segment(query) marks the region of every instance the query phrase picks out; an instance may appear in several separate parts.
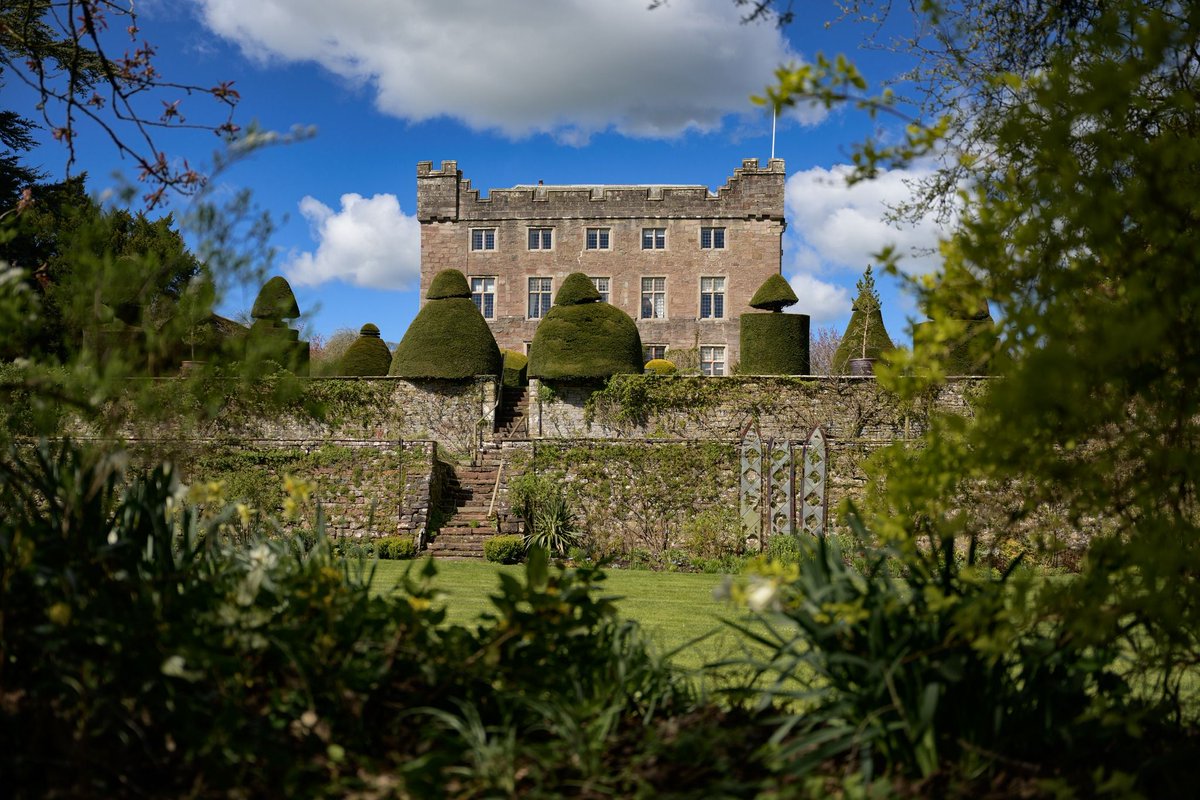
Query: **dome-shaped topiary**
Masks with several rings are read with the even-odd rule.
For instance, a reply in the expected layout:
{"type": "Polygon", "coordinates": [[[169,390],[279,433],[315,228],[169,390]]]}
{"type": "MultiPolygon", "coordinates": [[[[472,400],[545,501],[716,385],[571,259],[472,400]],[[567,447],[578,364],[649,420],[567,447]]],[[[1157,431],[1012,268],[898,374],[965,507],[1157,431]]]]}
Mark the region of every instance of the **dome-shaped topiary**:
{"type": "Polygon", "coordinates": [[[453,298],[471,298],[471,290],[466,278],[463,273],[455,269],[448,269],[440,272],[435,275],[426,294],[426,298],[430,300],[437,300],[453,298]]]}
{"type": "Polygon", "coordinates": [[[641,340],[636,325],[628,315],[615,306],[600,302],[590,279],[582,273],[573,273],[563,282],[556,303],[538,326],[530,350],[528,375],[541,379],[605,378],[615,374],[643,373],[641,340]]]}
{"type": "Polygon", "coordinates": [[[653,374],[664,375],[669,375],[677,372],[677,368],[675,364],[669,360],[656,358],[649,361],[644,365],[645,372],[653,374]]]}
{"type": "Polygon", "coordinates": [[[505,387],[518,388],[528,384],[527,370],[528,360],[525,355],[512,350],[502,349],[503,367],[502,383],[505,387]]]}
{"type": "Polygon", "coordinates": [[[384,376],[388,374],[392,358],[391,353],[386,344],[382,341],[378,327],[369,323],[361,328],[359,338],[352,343],[343,356],[337,373],[343,376],[384,376]]]}
{"type": "Polygon", "coordinates": [[[832,360],[832,374],[850,374],[850,361],[858,358],[879,359],[895,347],[886,330],[882,316],[879,296],[874,287],[872,268],[868,266],[862,279],[857,282],[858,295],[853,305],[853,311],[850,321],[832,360]]]}
{"type": "Polygon", "coordinates": [[[760,286],[751,299],[750,306],[757,309],[775,312],[780,312],[783,308],[793,305],[799,301],[787,280],[781,274],[773,274],[760,286]]]}
{"type": "Polygon", "coordinates": [[[599,302],[602,298],[591,279],[583,273],[578,272],[571,274],[566,278],[556,294],[554,301],[555,305],[576,305],[595,302],[599,302]]]}
{"type": "MultiPolygon", "coordinates": [[[[952,340],[942,343],[943,352],[942,365],[947,375],[990,375],[990,359],[995,343],[995,327],[982,285],[968,270],[960,268],[943,274],[940,283],[928,299],[926,309],[933,320],[956,320],[961,329],[952,340]]],[[[937,322],[914,324],[913,335],[914,348],[921,345],[937,345],[937,322]]]]}
{"type": "Polygon", "coordinates": [[[265,283],[258,294],[252,309],[251,316],[257,320],[261,319],[270,320],[294,319],[300,316],[296,299],[288,282],[282,276],[274,276],[265,283]]]}
{"type": "Polygon", "coordinates": [[[809,330],[810,322],[809,315],[773,313],[751,313],[740,316],[740,373],[751,375],[804,375],[810,372],[809,330]]]}
{"type": "Polygon", "coordinates": [[[479,375],[500,376],[502,369],[502,358],[494,337],[481,313],[469,296],[469,288],[462,273],[456,270],[447,270],[438,274],[432,282],[427,301],[412,322],[392,356],[390,375],[409,378],[467,379],[479,375]],[[435,289],[454,293],[446,297],[433,297],[435,289]],[[466,290],[466,297],[456,294],[461,290],[466,290]]]}

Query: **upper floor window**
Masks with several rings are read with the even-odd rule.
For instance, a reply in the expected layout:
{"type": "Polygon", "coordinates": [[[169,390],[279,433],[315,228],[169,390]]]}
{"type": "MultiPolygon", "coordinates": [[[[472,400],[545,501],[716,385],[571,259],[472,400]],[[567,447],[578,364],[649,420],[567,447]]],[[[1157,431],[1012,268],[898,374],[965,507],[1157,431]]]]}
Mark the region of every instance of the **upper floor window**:
{"type": "Polygon", "coordinates": [[[642,249],[646,250],[657,249],[665,249],[666,228],[643,228],[642,233],[642,249]]]}
{"type": "Polygon", "coordinates": [[[702,227],[700,230],[700,245],[702,249],[725,249],[725,227],[702,227]]]}
{"type": "Polygon", "coordinates": [[[700,319],[719,319],[723,318],[725,294],[725,277],[701,277],[700,282],[700,319]]]}
{"type": "Polygon", "coordinates": [[[712,376],[720,376],[724,375],[725,363],[725,346],[700,346],[700,366],[702,374],[712,376]]]}
{"type": "Polygon", "coordinates": [[[641,279],[641,319],[666,319],[665,292],[665,277],[651,277],[641,279]]]}
{"type": "Polygon", "coordinates": [[[534,277],[528,279],[528,319],[541,319],[548,313],[552,304],[552,279],[548,277],[534,277]]]}
{"type": "Polygon", "coordinates": [[[553,228],[530,228],[528,232],[528,250],[549,250],[552,248],[553,236],[553,228]]]}
{"type": "Polygon", "coordinates": [[[496,249],[496,228],[478,228],[471,230],[471,251],[488,251],[496,249]]]}
{"type": "Polygon", "coordinates": [[[610,278],[606,277],[592,277],[591,279],[597,291],[601,296],[601,302],[610,302],[610,278]]]}
{"type": "Polygon", "coordinates": [[[472,299],[484,317],[490,320],[495,319],[495,297],[496,277],[473,277],[470,279],[471,285],[472,299]]]}
{"type": "Polygon", "coordinates": [[[609,228],[586,228],[586,250],[610,250],[611,232],[609,228]]]}

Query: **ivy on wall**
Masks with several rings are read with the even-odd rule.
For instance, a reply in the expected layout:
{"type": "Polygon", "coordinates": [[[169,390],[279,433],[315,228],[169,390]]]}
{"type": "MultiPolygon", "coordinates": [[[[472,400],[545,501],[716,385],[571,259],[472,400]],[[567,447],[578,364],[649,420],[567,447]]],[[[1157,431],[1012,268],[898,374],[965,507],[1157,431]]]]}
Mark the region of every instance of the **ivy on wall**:
{"type": "Polygon", "coordinates": [[[656,556],[680,543],[684,522],[703,509],[722,506],[737,507],[737,449],[731,444],[708,442],[645,445],[640,443],[538,445],[527,469],[561,480],[570,503],[577,512],[588,542],[597,553],[626,554],[635,549],[643,549],[656,556]]]}

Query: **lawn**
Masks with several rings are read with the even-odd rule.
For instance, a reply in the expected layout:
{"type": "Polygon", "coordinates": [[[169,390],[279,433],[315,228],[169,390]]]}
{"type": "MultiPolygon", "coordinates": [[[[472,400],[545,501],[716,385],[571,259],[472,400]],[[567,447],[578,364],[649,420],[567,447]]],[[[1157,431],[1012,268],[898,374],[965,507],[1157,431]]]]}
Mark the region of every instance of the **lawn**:
{"type": "MultiPolygon", "coordinates": [[[[696,668],[706,663],[741,654],[740,636],[723,624],[723,619],[742,616],[729,603],[714,599],[713,592],[725,579],[719,575],[608,569],[603,587],[605,594],[618,597],[617,603],[621,616],[637,621],[647,631],[664,654],[679,650],[673,657],[675,664],[688,668],[696,668]]],[[[524,566],[502,566],[485,562],[438,560],[435,586],[443,593],[450,623],[469,625],[483,612],[492,608],[488,597],[498,589],[497,574],[503,571],[521,577],[524,566]]],[[[374,586],[383,592],[393,586],[410,564],[419,566],[421,562],[379,561],[374,580],[374,586]]]]}

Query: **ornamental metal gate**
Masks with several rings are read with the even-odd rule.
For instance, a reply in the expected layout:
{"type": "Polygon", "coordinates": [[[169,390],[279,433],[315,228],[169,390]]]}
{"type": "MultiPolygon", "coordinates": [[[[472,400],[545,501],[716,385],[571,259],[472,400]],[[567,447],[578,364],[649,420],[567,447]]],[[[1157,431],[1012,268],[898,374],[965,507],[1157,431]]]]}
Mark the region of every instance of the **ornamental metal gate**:
{"type": "Polygon", "coordinates": [[[760,549],[765,550],[766,542],[774,535],[791,535],[800,532],[815,536],[824,536],[827,525],[827,448],[824,433],[817,426],[803,443],[786,440],[762,440],[756,432],[746,432],[741,443],[740,498],[740,517],[748,540],[757,541],[760,549]]]}

